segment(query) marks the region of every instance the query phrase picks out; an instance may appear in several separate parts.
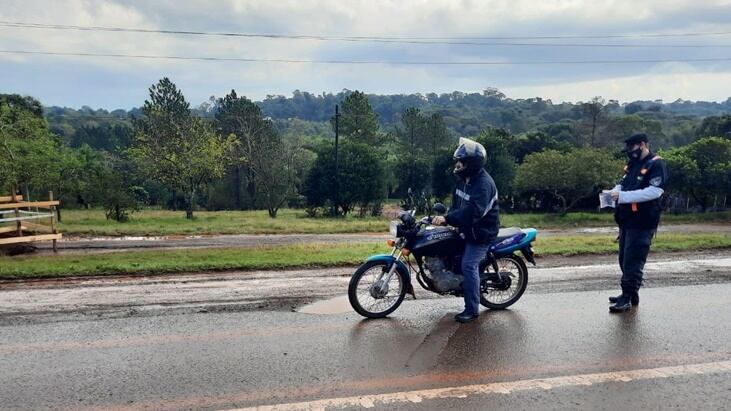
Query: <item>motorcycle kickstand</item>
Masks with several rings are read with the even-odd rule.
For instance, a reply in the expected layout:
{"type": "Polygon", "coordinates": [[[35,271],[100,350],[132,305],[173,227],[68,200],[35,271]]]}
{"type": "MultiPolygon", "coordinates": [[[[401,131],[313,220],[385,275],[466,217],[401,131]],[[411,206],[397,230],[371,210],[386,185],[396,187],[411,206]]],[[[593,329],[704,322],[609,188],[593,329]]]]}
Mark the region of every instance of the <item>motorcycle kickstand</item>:
{"type": "Polygon", "coordinates": [[[413,284],[409,283],[406,293],[412,295],[413,299],[416,300],[416,298],[414,290],[413,284]]]}

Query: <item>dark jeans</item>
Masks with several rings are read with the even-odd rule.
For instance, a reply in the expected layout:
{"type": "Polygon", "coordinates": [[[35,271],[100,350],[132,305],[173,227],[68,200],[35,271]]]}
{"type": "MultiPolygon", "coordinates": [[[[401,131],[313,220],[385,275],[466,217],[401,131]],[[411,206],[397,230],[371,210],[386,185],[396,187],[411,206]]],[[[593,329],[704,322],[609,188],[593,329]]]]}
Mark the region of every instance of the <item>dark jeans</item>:
{"type": "Polygon", "coordinates": [[[486,258],[486,254],[490,244],[480,244],[468,242],[467,241],[461,262],[462,273],[465,278],[462,285],[464,294],[465,308],[465,312],[472,315],[479,315],[480,294],[479,263],[486,258]]]}
{"type": "Polygon", "coordinates": [[[619,263],[622,273],[621,283],[622,293],[627,296],[636,296],[642,284],[643,278],[643,270],[649,251],[651,243],[656,231],[655,229],[619,229],[619,263]]]}

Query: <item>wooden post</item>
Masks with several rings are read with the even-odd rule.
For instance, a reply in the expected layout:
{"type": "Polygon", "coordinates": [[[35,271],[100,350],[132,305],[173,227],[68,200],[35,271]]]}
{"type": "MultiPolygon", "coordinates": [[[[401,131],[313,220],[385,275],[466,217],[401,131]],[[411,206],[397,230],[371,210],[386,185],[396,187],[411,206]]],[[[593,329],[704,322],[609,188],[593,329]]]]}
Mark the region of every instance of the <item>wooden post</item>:
{"type": "MultiPolygon", "coordinates": [[[[11,203],[16,203],[18,202],[17,195],[17,189],[15,185],[14,185],[10,188],[12,189],[11,196],[11,203]]],[[[17,234],[18,236],[22,236],[22,225],[20,220],[16,220],[16,228],[17,234]]],[[[14,214],[16,218],[20,217],[19,209],[17,208],[18,207],[14,208],[14,214]]]]}
{"type": "MultiPolygon", "coordinates": [[[[52,234],[57,234],[56,223],[55,224],[56,214],[56,207],[58,206],[51,206],[51,230],[52,234]]],[[[57,253],[57,241],[58,240],[54,239],[52,241],[54,254],[55,253],[57,253]]],[[[53,201],[53,192],[49,190],[49,201],[53,201]]]]}

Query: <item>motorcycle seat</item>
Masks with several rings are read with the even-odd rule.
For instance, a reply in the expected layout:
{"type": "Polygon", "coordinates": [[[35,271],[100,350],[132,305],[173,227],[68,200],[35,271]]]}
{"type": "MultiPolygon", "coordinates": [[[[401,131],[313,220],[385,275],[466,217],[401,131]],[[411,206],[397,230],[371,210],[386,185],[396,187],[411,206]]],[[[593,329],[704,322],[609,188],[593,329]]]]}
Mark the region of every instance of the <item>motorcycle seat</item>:
{"type": "Polygon", "coordinates": [[[493,242],[493,243],[497,243],[514,236],[520,234],[524,233],[523,232],[519,227],[511,227],[507,228],[504,228],[500,229],[497,236],[493,242]]]}

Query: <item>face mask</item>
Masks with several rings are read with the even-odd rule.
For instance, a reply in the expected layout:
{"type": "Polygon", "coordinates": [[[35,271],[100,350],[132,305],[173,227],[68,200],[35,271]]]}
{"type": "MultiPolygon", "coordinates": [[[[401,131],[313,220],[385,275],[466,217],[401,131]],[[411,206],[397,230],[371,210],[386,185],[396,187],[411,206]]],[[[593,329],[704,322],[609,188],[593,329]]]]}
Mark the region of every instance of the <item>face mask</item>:
{"type": "Polygon", "coordinates": [[[625,152],[627,156],[630,161],[635,161],[639,160],[642,153],[642,149],[643,148],[639,147],[633,150],[625,152]]]}
{"type": "Polygon", "coordinates": [[[463,178],[466,176],[467,171],[467,167],[461,162],[457,162],[455,165],[453,172],[456,175],[463,178]]]}

